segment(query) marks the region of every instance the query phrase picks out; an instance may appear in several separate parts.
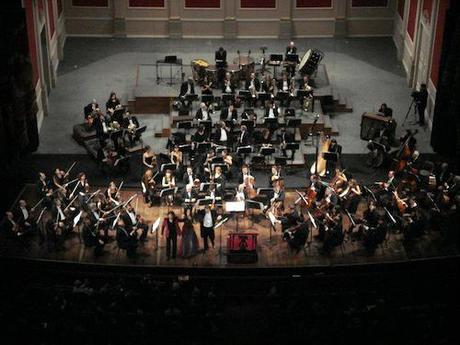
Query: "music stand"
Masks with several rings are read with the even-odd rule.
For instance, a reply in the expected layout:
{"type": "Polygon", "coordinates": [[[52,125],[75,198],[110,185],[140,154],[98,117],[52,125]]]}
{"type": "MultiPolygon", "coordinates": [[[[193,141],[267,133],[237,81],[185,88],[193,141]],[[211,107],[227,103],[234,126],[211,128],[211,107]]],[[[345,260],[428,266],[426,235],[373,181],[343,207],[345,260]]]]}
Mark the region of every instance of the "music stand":
{"type": "Polygon", "coordinates": [[[223,164],[224,162],[224,161],[223,157],[219,156],[217,157],[213,157],[211,160],[211,164],[223,164]]]}
{"type": "Polygon", "coordinates": [[[172,163],[164,163],[163,165],[162,163],[160,170],[162,173],[166,171],[167,170],[171,170],[175,171],[176,169],[176,164],[172,163]]]}
{"type": "Polygon", "coordinates": [[[258,195],[269,196],[270,196],[272,192],[273,194],[273,189],[271,188],[259,188],[258,187],[257,192],[258,195]]]}
{"type": "Polygon", "coordinates": [[[261,155],[256,155],[251,158],[251,164],[256,165],[260,165],[265,164],[265,156],[261,155]]]}
{"type": "Polygon", "coordinates": [[[199,99],[198,94],[187,94],[186,96],[185,94],[185,99],[190,102],[197,101],[199,99]]]}
{"type": "Polygon", "coordinates": [[[265,102],[271,100],[272,95],[271,93],[259,92],[257,96],[258,100],[262,102],[265,102]]]}
{"type": "Polygon", "coordinates": [[[264,120],[264,125],[265,125],[270,128],[274,126],[272,125],[278,125],[278,119],[276,117],[272,118],[269,117],[265,117],[264,120]]]}
{"type": "Polygon", "coordinates": [[[240,90],[239,93],[240,98],[247,101],[248,100],[250,100],[252,96],[251,92],[248,90],[240,90]]]}
{"type": "Polygon", "coordinates": [[[226,104],[228,104],[228,101],[230,101],[234,102],[235,98],[234,94],[224,93],[222,95],[222,101],[226,104]]]}
{"type": "Polygon", "coordinates": [[[199,199],[196,201],[196,205],[199,207],[200,206],[212,205],[214,201],[214,199],[210,198],[201,198],[203,199],[199,199]]]}
{"type": "Polygon", "coordinates": [[[244,154],[242,155],[247,154],[253,153],[252,152],[252,146],[241,146],[237,148],[237,154],[239,155],[244,154]]]}
{"type": "Polygon", "coordinates": [[[293,119],[288,119],[286,126],[286,127],[295,128],[299,128],[301,124],[301,119],[299,118],[295,118],[293,119]]]}
{"type": "MultiPolygon", "coordinates": [[[[160,191],[160,198],[172,196],[174,196],[174,193],[175,195],[177,191],[177,187],[173,187],[175,188],[166,188],[160,191]]],[[[168,213],[170,209],[170,205],[168,201],[168,213]]]]}
{"type": "Polygon", "coordinates": [[[225,211],[226,213],[235,214],[236,216],[236,232],[240,231],[239,230],[239,222],[238,213],[240,213],[245,212],[246,206],[245,201],[226,201],[224,207],[225,205],[225,211]]]}
{"type": "Polygon", "coordinates": [[[206,192],[204,193],[208,192],[211,186],[212,185],[216,185],[213,183],[201,183],[200,186],[200,192],[206,192]]]}
{"type": "Polygon", "coordinates": [[[222,230],[223,226],[222,225],[226,223],[228,221],[229,217],[226,217],[221,220],[214,226],[214,230],[220,228],[219,233],[219,251],[217,255],[221,256],[223,252],[222,247],[222,230]]]}
{"type": "Polygon", "coordinates": [[[210,120],[198,120],[198,125],[202,125],[205,129],[205,130],[209,132],[211,130],[212,126],[212,121],[210,120]]]}
{"type": "Polygon", "coordinates": [[[248,130],[254,127],[254,121],[250,120],[242,120],[241,123],[242,127],[244,125],[246,126],[248,130]]]}
{"type": "Polygon", "coordinates": [[[208,104],[214,102],[214,96],[209,94],[202,94],[201,98],[201,102],[208,104]]]}
{"type": "Polygon", "coordinates": [[[285,91],[278,91],[276,96],[277,100],[282,101],[287,100],[289,97],[289,92],[285,91]]]}
{"type": "Polygon", "coordinates": [[[311,91],[303,90],[297,90],[296,98],[301,99],[307,97],[311,94],[311,91]]]}
{"type": "Polygon", "coordinates": [[[159,246],[159,235],[158,230],[160,225],[161,219],[161,217],[157,217],[159,218],[152,224],[151,233],[152,234],[156,233],[155,234],[156,238],[155,239],[155,250],[158,250],[159,246]]]}
{"type": "Polygon", "coordinates": [[[291,62],[297,63],[299,60],[299,55],[297,54],[288,54],[290,53],[286,54],[285,59],[286,57],[286,61],[291,62]]]}
{"type": "Polygon", "coordinates": [[[293,142],[289,142],[291,143],[286,143],[285,151],[286,150],[288,150],[295,151],[299,149],[299,143],[293,142]]]}
{"type": "Polygon", "coordinates": [[[177,129],[184,129],[186,131],[191,129],[192,127],[192,121],[180,121],[179,123],[178,121],[176,125],[177,129]]]}
{"type": "MultiPolygon", "coordinates": [[[[247,209],[252,210],[257,210],[262,211],[264,210],[264,206],[262,202],[251,200],[246,199],[245,201],[246,207],[247,209]]],[[[251,227],[253,224],[253,213],[251,213],[251,223],[252,221],[251,227]]]]}
{"type": "Polygon", "coordinates": [[[205,142],[201,143],[198,143],[197,148],[198,151],[201,152],[209,152],[207,151],[211,149],[211,143],[209,142],[205,142]]]}
{"type": "Polygon", "coordinates": [[[287,159],[284,157],[275,157],[275,163],[276,165],[285,166],[286,164],[287,159]]]}
{"type": "Polygon", "coordinates": [[[260,154],[264,156],[271,156],[276,151],[274,147],[262,147],[260,150],[260,154]]]}
{"type": "Polygon", "coordinates": [[[290,117],[294,117],[295,115],[295,109],[293,108],[286,108],[285,111],[284,115],[290,117]]]}

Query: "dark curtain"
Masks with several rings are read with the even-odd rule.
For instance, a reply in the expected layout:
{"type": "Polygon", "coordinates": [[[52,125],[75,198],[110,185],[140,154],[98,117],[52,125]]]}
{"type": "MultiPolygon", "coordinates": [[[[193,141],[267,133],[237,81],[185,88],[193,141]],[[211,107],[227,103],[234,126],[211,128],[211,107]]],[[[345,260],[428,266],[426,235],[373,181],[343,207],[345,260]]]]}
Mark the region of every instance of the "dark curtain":
{"type": "Polygon", "coordinates": [[[431,142],[434,151],[449,159],[454,166],[457,172],[460,168],[460,80],[460,18],[459,13],[460,3],[457,1],[451,1],[451,7],[447,12],[440,67],[440,73],[433,119],[431,142]]]}
{"type": "Polygon", "coordinates": [[[32,68],[29,57],[25,12],[19,0],[3,2],[0,11],[0,138],[0,186],[2,193],[0,204],[1,211],[8,207],[21,184],[20,178],[21,174],[20,163],[29,153],[34,151],[38,148],[39,140],[37,124],[37,108],[35,90],[33,83],[32,68]]]}

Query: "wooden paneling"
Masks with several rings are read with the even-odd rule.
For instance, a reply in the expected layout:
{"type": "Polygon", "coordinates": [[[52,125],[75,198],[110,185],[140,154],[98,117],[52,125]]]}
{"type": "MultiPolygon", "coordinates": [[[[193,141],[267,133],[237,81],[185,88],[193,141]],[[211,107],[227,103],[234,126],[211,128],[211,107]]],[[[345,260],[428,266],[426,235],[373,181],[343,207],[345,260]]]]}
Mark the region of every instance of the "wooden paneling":
{"type": "Polygon", "coordinates": [[[220,8],[220,0],[185,0],[185,7],[188,8],[220,8]]]}
{"type": "Polygon", "coordinates": [[[240,0],[240,7],[243,8],[276,8],[276,0],[240,0]]]}
{"type": "Polygon", "coordinates": [[[328,8],[332,7],[332,0],[296,0],[296,7],[301,8],[328,8]]]}
{"type": "Polygon", "coordinates": [[[93,7],[108,7],[108,0],[72,0],[72,6],[76,6],[93,7]]]}
{"type": "Polygon", "coordinates": [[[352,7],[387,7],[388,5],[388,0],[352,0],[352,7]]]}
{"type": "Polygon", "coordinates": [[[141,8],[150,7],[158,7],[163,8],[165,5],[164,0],[129,0],[129,7],[137,7],[141,8]]]}

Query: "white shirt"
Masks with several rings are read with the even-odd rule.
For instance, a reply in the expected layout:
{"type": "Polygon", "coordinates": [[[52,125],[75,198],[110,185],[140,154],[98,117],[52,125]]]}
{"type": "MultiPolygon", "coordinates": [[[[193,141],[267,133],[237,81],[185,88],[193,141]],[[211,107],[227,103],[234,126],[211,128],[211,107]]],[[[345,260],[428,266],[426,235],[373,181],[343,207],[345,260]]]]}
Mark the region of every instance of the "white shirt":
{"type": "Polygon", "coordinates": [[[225,142],[223,141],[227,141],[227,133],[225,129],[221,128],[220,131],[221,131],[220,134],[220,141],[225,142]]]}
{"type": "Polygon", "coordinates": [[[193,174],[189,174],[188,177],[189,184],[193,184],[193,174]]]}
{"type": "Polygon", "coordinates": [[[205,215],[203,221],[203,226],[206,227],[211,227],[213,226],[212,213],[210,212],[205,212],[205,215]]]}
{"type": "Polygon", "coordinates": [[[209,119],[209,115],[207,110],[203,109],[202,110],[202,117],[203,121],[207,121],[209,119]]]}
{"type": "Polygon", "coordinates": [[[241,132],[240,141],[240,143],[242,143],[243,137],[245,133],[246,132],[241,132]]]}
{"type": "Polygon", "coordinates": [[[231,93],[232,91],[230,86],[230,82],[228,81],[226,81],[226,85],[225,92],[227,93],[231,93]]]}
{"type": "Polygon", "coordinates": [[[286,79],[285,81],[284,79],[283,84],[282,90],[284,91],[288,91],[289,89],[288,81],[286,79]]]}
{"type": "Polygon", "coordinates": [[[133,225],[135,225],[137,222],[136,217],[134,212],[127,212],[127,213],[129,216],[133,225]]]}
{"type": "Polygon", "coordinates": [[[98,219],[100,218],[98,213],[94,211],[92,213],[96,220],[100,220],[98,219]]]}
{"type": "Polygon", "coordinates": [[[270,108],[269,111],[269,116],[267,117],[272,118],[276,117],[275,116],[274,113],[274,109],[272,108],[270,108]]]}
{"type": "Polygon", "coordinates": [[[26,220],[30,217],[29,216],[28,212],[26,208],[21,208],[22,213],[25,221],[26,220]]]}

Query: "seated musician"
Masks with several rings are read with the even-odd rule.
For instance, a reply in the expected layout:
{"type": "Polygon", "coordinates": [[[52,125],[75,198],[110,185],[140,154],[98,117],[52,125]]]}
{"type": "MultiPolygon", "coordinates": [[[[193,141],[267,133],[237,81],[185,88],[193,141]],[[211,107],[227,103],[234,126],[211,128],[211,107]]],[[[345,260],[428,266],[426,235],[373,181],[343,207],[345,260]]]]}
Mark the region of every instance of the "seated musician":
{"type": "Polygon", "coordinates": [[[118,244],[119,248],[127,250],[127,257],[131,257],[135,256],[138,245],[138,235],[135,230],[131,229],[127,226],[122,218],[119,218],[117,222],[115,227],[117,244],[118,244]]]}
{"type": "Polygon", "coordinates": [[[144,147],[144,152],[142,156],[142,162],[145,170],[146,169],[154,169],[155,167],[155,154],[153,150],[150,146],[148,146],[148,145],[144,147]]]}
{"type": "Polygon", "coordinates": [[[223,196],[225,192],[225,189],[226,179],[220,166],[216,166],[215,169],[215,171],[211,179],[216,185],[216,190],[218,194],[218,195],[223,196]]]}
{"type": "Polygon", "coordinates": [[[170,154],[171,162],[176,165],[176,171],[179,172],[182,166],[183,158],[183,153],[180,151],[179,146],[176,145],[171,151],[170,154]]]}
{"type": "Polygon", "coordinates": [[[1,237],[6,238],[14,238],[18,236],[18,232],[19,228],[17,223],[15,221],[13,212],[9,211],[7,211],[4,216],[0,226],[0,233],[1,237]]]}
{"type": "Polygon", "coordinates": [[[198,177],[194,172],[192,166],[188,165],[190,166],[187,166],[186,171],[183,175],[182,181],[184,185],[193,184],[194,182],[198,177]]]}
{"type": "Polygon", "coordinates": [[[215,135],[214,136],[215,142],[219,145],[225,146],[229,146],[230,144],[230,129],[226,127],[226,125],[224,121],[220,121],[216,129],[215,135]]]}
{"type": "Polygon", "coordinates": [[[351,178],[348,184],[349,190],[347,197],[346,207],[349,212],[354,213],[356,212],[360,201],[361,201],[362,197],[362,193],[361,188],[357,182],[355,178],[351,178]]]}
{"type": "Polygon", "coordinates": [[[197,130],[192,137],[192,142],[196,143],[200,143],[207,142],[209,138],[208,132],[207,134],[205,128],[203,125],[200,125],[197,130]]]}
{"type": "Polygon", "coordinates": [[[311,93],[313,93],[313,89],[310,84],[310,79],[308,75],[304,75],[304,76],[301,81],[299,89],[302,90],[307,91],[311,93]]]}
{"type": "Polygon", "coordinates": [[[387,117],[392,117],[393,113],[393,111],[392,109],[388,107],[386,103],[382,103],[379,110],[378,111],[379,114],[384,116],[387,117]]]}
{"type": "Polygon", "coordinates": [[[152,207],[154,201],[156,188],[156,183],[154,179],[154,174],[152,169],[147,169],[144,173],[142,178],[142,182],[143,192],[145,202],[149,204],[149,207],[152,207]]]}
{"type": "Polygon", "coordinates": [[[272,165],[271,168],[271,174],[268,183],[268,184],[271,188],[275,182],[283,178],[280,165],[272,165]]]}
{"type": "Polygon", "coordinates": [[[44,172],[39,172],[39,178],[37,182],[37,189],[38,197],[41,198],[49,198],[52,194],[52,188],[50,184],[50,182],[47,178],[47,177],[44,172]]]}
{"type": "Polygon", "coordinates": [[[194,187],[193,183],[189,184],[187,184],[184,191],[182,195],[182,198],[185,204],[184,209],[192,209],[193,205],[196,201],[198,198],[198,194],[194,187]]]}
{"type": "Polygon", "coordinates": [[[27,204],[28,203],[24,200],[22,199],[18,201],[18,206],[14,213],[14,219],[16,223],[18,226],[18,232],[22,234],[29,232],[33,230],[33,222],[31,218],[31,211],[27,204]]]}
{"type": "Polygon", "coordinates": [[[236,86],[232,78],[231,74],[227,72],[223,81],[222,89],[222,93],[231,94],[232,94],[235,92],[236,86]]]}
{"type": "Polygon", "coordinates": [[[283,183],[282,179],[277,179],[279,180],[274,181],[273,186],[273,193],[271,198],[270,201],[271,204],[276,201],[283,201],[284,203],[285,196],[284,185],[284,181],[283,183]]]}
{"type": "Polygon", "coordinates": [[[234,103],[229,103],[228,107],[224,108],[221,110],[220,119],[222,121],[232,121],[234,124],[238,119],[238,114],[236,109],[233,104],[234,103]]]}
{"type": "Polygon", "coordinates": [[[109,136],[109,130],[108,126],[107,119],[102,112],[99,112],[95,118],[93,122],[93,127],[95,128],[96,132],[96,136],[99,140],[101,146],[105,145],[105,141],[109,136]]]}
{"type": "MultiPolygon", "coordinates": [[[[294,42],[292,40],[286,48],[285,56],[286,55],[298,54],[297,53],[297,47],[296,47],[294,42]]],[[[292,76],[290,77],[294,77],[295,73],[296,64],[288,64],[286,68],[288,73],[292,76]]],[[[287,61],[287,58],[286,59],[287,61]]],[[[298,64],[298,61],[297,62],[298,64]]]]}
{"type": "Polygon", "coordinates": [[[273,101],[268,101],[265,108],[265,117],[268,118],[277,118],[279,114],[278,109],[275,102],[273,101]]]}
{"type": "MultiPolygon", "coordinates": [[[[293,90],[291,80],[288,75],[287,73],[283,73],[281,78],[278,82],[277,86],[278,94],[277,94],[279,99],[281,96],[280,92],[286,93],[287,95],[288,96],[283,99],[281,99],[281,105],[285,107],[289,107],[291,102],[291,98],[295,96],[294,91],[295,93],[295,84],[293,90]]],[[[295,80],[293,79],[294,83],[295,83],[295,80]]]]}
{"type": "Polygon", "coordinates": [[[273,99],[275,95],[276,82],[270,74],[265,74],[267,75],[264,75],[260,84],[260,91],[262,92],[271,94],[271,98],[273,99]]]}
{"type": "Polygon", "coordinates": [[[131,115],[129,111],[126,111],[125,115],[123,119],[122,126],[126,131],[131,147],[134,143],[140,139],[141,134],[136,131],[140,126],[139,122],[136,116],[131,115]]]}
{"type": "Polygon", "coordinates": [[[252,121],[252,125],[249,127],[249,131],[252,133],[256,127],[257,121],[257,114],[254,112],[247,109],[246,109],[242,112],[241,116],[241,120],[248,121],[252,121]]]}
{"type": "Polygon", "coordinates": [[[195,87],[193,77],[189,76],[186,81],[184,81],[181,85],[180,89],[179,98],[183,106],[187,106],[188,109],[191,105],[191,101],[187,101],[186,98],[187,95],[194,95],[195,93],[195,87]]]}
{"type": "Polygon", "coordinates": [[[196,120],[201,121],[211,121],[211,114],[212,112],[208,109],[207,105],[203,102],[201,104],[200,102],[200,107],[197,111],[195,117],[196,120]]]}
{"type": "Polygon", "coordinates": [[[261,86],[261,84],[256,75],[253,71],[252,73],[250,73],[249,79],[246,80],[245,85],[245,90],[250,91],[251,93],[252,101],[250,102],[253,106],[254,105],[256,100],[257,100],[257,94],[260,90],[261,86]]]}
{"type": "Polygon", "coordinates": [[[249,167],[247,164],[243,164],[241,168],[241,170],[238,177],[238,183],[240,184],[244,184],[247,178],[248,178],[252,175],[250,175],[249,167]]]}
{"type": "Polygon", "coordinates": [[[108,101],[106,103],[106,112],[109,114],[113,113],[117,107],[117,106],[121,105],[120,101],[117,96],[115,92],[112,91],[110,94],[108,101]]]}
{"type": "MultiPolygon", "coordinates": [[[[280,141],[283,157],[287,157],[286,146],[289,142],[290,143],[294,142],[295,138],[294,134],[290,131],[289,131],[284,127],[281,128],[280,141]]],[[[295,150],[292,150],[290,159],[294,161],[295,150]]]]}
{"type": "Polygon", "coordinates": [[[221,153],[224,163],[227,167],[228,172],[230,172],[233,165],[233,159],[231,155],[229,154],[227,149],[223,149],[221,153]]]}
{"type": "Polygon", "coordinates": [[[237,146],[246,146],[250,145],[250,135],[248,131],[247,132],[247,127],[244,125],[242,125],[240,129],[241,129],[241,133],[239,135],[237,142],[237,146]]]}
{"type": "Polygon", "coordinates": [[[84,107],[84,116],[85,120],[95,112],[98,110],[99,106],[96,100],[97,99],[92,99],[91,103],[90,103],[84,107]]]}
{"type": "Polygon", "coordinates": [[[271,146],[272,140],[272,133],[270,129],[268,128],[263,128],[261,132],[257,131],[254,132],[254,138],[256,143],[265,147],[271,146]]]}
{"type": "Polygon", "coordinates": [[[99,256],[102,254],[105,243],[103,239],[103,235],[98,228],[94,229],[94,226],[89,218],[84,218],[82,223],[83,225],[81,231],[81,236],[83,240],[85,247],[94,248],[94,255],[99,256]]]}
{"type": "Polygon", "coordinates": [[[212,81],[209,80],[207,76],[204,76],[203,81],[201,87],[201,94],[204,95],[212,95],[213,93],[212,87],[213,85],[212,81]]]}
{"type": "Polygon", "coordinates": [[[105,196],[107,200],[112,206],[113,207],[118,205],[120,200],[119,191],[114,181],[110,181],[109,185],[106,191],[105,192],[105,196]]]}
{"type": "Polygon", "coordinates": [[[78,180],[71,193],[68,197],[72,199],[73,197],[78,196],[80,201],[82,201],[86,194],[87,190],[89,190],[89,184],[85,173],[81,171],[78,175],[78,180]]]}
{"type": "Polygon", "coordinates": [[[60,193],[65,195],[67,191],[66,187],[64,186],[66,177],[66,173],[58,168],[56,168],[53,175],[52,179],[53,185],[53,189],[55,190],[59,190],[60,193]]]}
{"type": "MultiPolygon", "coordinates": [[[[162,179],[162,187],[165,188],[175,188],[176,184],[174,175],[170,169],[167,169],[162,179]]],[[[167,205],[172,206],[174,199],[174,194],[167,195],[165,201],[167,205]]]]}

